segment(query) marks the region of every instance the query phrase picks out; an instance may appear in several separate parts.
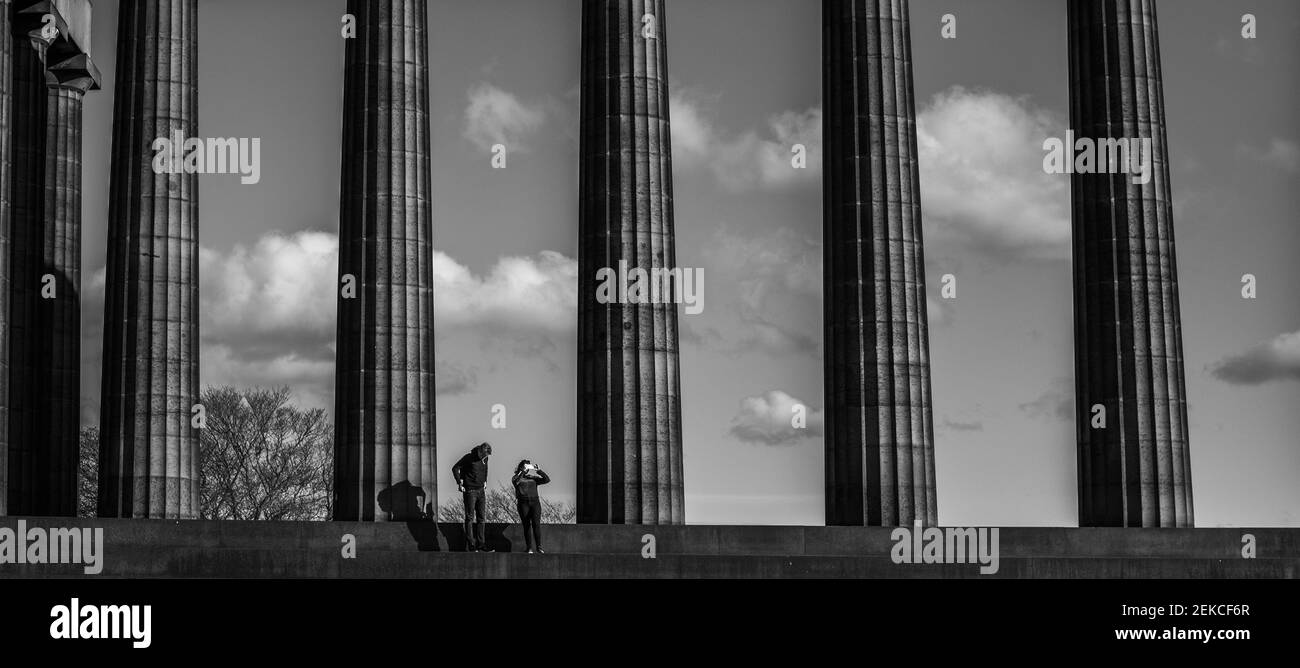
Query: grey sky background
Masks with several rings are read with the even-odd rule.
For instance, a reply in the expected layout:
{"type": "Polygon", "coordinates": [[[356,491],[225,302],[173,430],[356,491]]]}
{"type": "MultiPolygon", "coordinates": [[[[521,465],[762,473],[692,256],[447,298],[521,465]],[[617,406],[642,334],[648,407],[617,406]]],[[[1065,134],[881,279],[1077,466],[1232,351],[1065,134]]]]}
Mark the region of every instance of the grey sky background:
{"type": "MultiPolygon", "coordinates": [[[[929,291],[940,523],[948,525],[1075,525],[1076,503],[1068,176],[1043,174],[1041,141],[1067,130],[1065,3],[1038,0],[912,1],[911,19],[929,291]],[[939,299],[939,277],[956,276],[957,299],[939,299]],[[957,16],[957,39],[940,39],[940,16],[957,16]]],[[[820,3],[810,0],[669,0],[667,14],[679,262],[705,271],[704,313],[680,318],[687,518],[690,523],[822,524],[821,345],[820,3]],[[808,430],[789,429],[790,406],[799,401],[815,411],[808,430]],[[808,170],[789,167],[794,142],[810,147],[808,170]]],[[[576,0],[430,0],[430,15],[439,459],[443,502],[451,499],[450,463],[480,440],[496,445],[493,476],[502,483],[522,456],[542,463],[556,480],[546,492],[571,501],[574,495],[577,152],[580,2],[576,0]],[[508,169],[491,170],[489,146],[507,145],[508,169]],[[508,429],[491,429],[492,405],[506,406],[508,429]]],[[[1283,0],[1166,2],[1159,15],[1183,317],[1196,517],[1198,526],[1300,526],[1300,262],[1300,126],[1300,4],[1283,0]],[[1258,17],[1258,40],[1240,38],[1242,13],[1258,17]],[[1241,276],[1258,276],[1258,300],[1241,299],[1241,276]]],[[[290,385],[302,404],[332,408],[334,326],[342,77],[341,0],[199,0],[200,135],[262,138],[262,182],[243,186],[236,175],[201,177],[203,384],[290,385]]],[[[97,423],[116,3],[95,2],[94,56],[106,82],[87,98],[84,187],[83,422],[97,423]]]]}

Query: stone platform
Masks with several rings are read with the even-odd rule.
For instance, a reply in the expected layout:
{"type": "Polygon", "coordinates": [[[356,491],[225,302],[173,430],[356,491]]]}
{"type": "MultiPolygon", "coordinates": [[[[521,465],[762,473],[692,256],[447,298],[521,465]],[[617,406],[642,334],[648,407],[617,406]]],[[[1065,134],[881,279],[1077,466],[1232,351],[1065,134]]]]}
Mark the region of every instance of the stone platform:
{"type": "Polygon", "coordinates": [[[847,527],[548,525],[543,529],[548,555],[526,555],[519,525],[488,525],[488,537],[495,554],[464,553],[461,526],[426,522],[363,523],[347,522],[232,522],[0,517],[0,536],[16,534],[20,520],[26,530],[48,535],[53,528],[103,530],[102,573],[88,577],[79,564],[16,564],[0,555],[0,577],[253,578],[1043,578],[1300,578],[1300,529],[1196,529],[998,528],[998,571],[983,576],[973,554],[963,563],[894,563],[892,529],[847,527]],[[1243,558],[1243,536],[1252,535],[1256,559],[1243,558]],[[342,556],[349,536],[355,546],[355,559],[342,556]],[[653,536],[654,558],[644,558],[650,540],[653,536]]]}

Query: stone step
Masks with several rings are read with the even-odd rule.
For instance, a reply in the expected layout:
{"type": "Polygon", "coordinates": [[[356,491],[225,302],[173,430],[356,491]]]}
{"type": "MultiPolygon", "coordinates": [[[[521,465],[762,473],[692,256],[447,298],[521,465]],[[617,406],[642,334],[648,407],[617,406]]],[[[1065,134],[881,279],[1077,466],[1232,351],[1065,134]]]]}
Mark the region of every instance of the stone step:
{"type": "MultiPolygon", "coordinates": [[[[1161,558],[1001,557],[995,574],[981,575],[979,564],[896,564],[886,555],[859,556],[689,555],[659,553],[654,560],[631,554],[507,553],[484,554],[406,551],[358,551],[356,559],[344,559],[337,550],[172,547],[156,550],[140,546],[112,551],[105,556],[101,578],[645,578],[967,578],[974,577],[1035,578],[1300,578],[1300,559],[1243,559],[1161,558]]],[[[80,565],[0,565],[0,577],[81,577],[86,575],[80,565]]]]}
{"type": "MultiPolygon", "coordinates": [[[[459,525],[424,522],[267,522],[112,520],[62,518],[23,519],[27,527],[54,527],[103,528],[110,553],[135,546],[163,550],[182,547],[205,548],[261,548],[329,553],[338,549],[345,534],[354,537],[359,548],[368,551],[457,551],[464,547],[463,531],[459,525]]],[[[543,525],[544,545],[558,553],[578,554],[640,555],[647,536],[653,536],[656,550],[662,554],[728,556],[887,556],[896,543],[891,528],[867,527],[543,525]]],[[[999,527],[999,552],[1002,557],[1080,557],[1242,559],[1243,536],[1253,537],[1255,553],[1259,558],[1300,558],[1300,529],[1152,529],[999,527]]],[[[486,532],[491,546],[502,551],[522,551],[524,542],[520,525],[489,524],[486,532]]],[[[0,518],[0,527],[15,528],[20,518],[0,518]]]]}

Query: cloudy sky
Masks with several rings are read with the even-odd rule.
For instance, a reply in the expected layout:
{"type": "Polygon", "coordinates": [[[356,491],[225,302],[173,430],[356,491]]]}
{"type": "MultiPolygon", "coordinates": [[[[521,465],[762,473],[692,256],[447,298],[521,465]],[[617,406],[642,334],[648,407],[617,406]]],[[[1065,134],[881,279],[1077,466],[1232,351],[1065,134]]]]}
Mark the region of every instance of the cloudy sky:
{"type": "MultiPolygon", "coordinates": [[[[985,0],[959,3],[912,0],[911,16],[928,277],[956,276],[957,298],[945,301],[929,286],[940,523],[950,525],[1075,525],[1076,516],[1068,176],[1043,174],[1041,141],[1067,131],[1065,1],[985,0]],[[940,17],[953,11],[958,38],[940,39],[940,17]]],[[[820,4],[809,0],[670,0],[667,17],[679,262],[705,270],[705,311],[680,320],[687,517],[690,523],[822,524],[821,341],[820,4]],[[807,431],[786,427],[794,402],[814,409],[807,431]],[[811,150],[807,170],[790,168],[790,147],[799,142],[811,150]]],[[[511,461],[528,456],[555,478],[547,493],[571,501],[574,495],[577,154],[580,1],[574,0],[429,0],[438,375],[438,439],[443,501],[453,498],[449,464],[476,442],[495,443],[494,477],[505,482],[511,461]],[[490,169],[491,145],[508,146],[508,169],[490,169]],[[491,429],[492,405],[507,406],[507,429],[491,429]]],[[[1300,4],[1283,0],[1163,2],[1160,24],[1178,242],[1197,525],[1300,526],[1300,261],[1300,126],[1300,4]],[[1258,19],[1258,39],[1241,39],[1241,15],[1249,10],[1258,19]],[[1258,279],[1258,299],[1241,298],[1241,278],[1249,272],[1258,279]]],[[[332,408],[342,69],[341,0],[200,0],[200,135],[262,138],[262,182],[242,186],[237,176],[203,176],[201,182],[203,384],[289,385],[300,404],[332,408]]],[[[101,0],[95,6],[94,55],[106,82],[85,104],[83,422],[97,423],[116,2],[101,0]]]]}

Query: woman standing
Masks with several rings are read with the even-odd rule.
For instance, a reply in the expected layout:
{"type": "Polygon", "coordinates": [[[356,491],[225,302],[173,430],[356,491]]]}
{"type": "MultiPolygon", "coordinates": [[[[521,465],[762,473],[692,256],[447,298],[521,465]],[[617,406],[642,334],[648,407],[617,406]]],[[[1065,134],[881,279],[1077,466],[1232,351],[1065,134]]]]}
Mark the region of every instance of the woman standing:
{"type": "Polygon", "coordinates": [[[542,509],[537,487],[550,482],[549,476],[530,461],[525,459],[520,461],[512,478],[512,483],[516,493],[517,506],[529,553],[545,553],[541,545],[541,535],[540,530],[542,509]]]}

